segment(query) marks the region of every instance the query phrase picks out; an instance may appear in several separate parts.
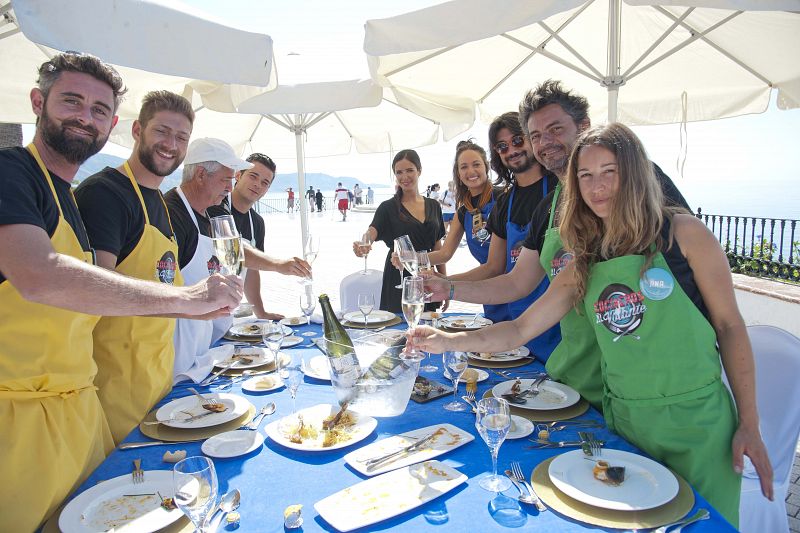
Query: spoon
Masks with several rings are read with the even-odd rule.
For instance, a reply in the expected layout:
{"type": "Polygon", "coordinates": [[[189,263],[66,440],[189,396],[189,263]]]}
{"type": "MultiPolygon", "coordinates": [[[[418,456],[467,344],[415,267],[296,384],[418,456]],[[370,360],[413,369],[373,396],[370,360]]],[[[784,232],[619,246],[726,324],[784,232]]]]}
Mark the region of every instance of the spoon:
{"type": "Polygon", "coordinates": [[[217,531],[222,521],[228,513],[235,510],[239,507],[241,495],[239,489],[233,489],[221,497],[219,505],[214,510],[215,513],[218,509],[222,511],[207,530],[209,531],[217,531]]]}

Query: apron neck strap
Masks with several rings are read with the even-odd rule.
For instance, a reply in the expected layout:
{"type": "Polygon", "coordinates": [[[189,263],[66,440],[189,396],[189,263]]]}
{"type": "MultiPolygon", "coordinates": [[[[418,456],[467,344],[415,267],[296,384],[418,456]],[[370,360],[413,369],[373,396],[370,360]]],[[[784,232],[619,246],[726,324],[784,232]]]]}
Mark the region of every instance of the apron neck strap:
{"type": "Polygon", "coordinates": [[[40,169],[47,181],[59,212],[59,216],[63,218],[63,211],[59,200],[50,174],[43,161],[35,144],[31,142],[26,148],[36,161],[40,169]]]}
{"type": "Polygon", "coordinates": [[[548,225],[548,229],[553,227],[553,223],[555,215],[557,205],[562,186],[561,180],[559,181],[554,190],[554,195],[553,199],[551,203],[550,215],[548,225]]]}

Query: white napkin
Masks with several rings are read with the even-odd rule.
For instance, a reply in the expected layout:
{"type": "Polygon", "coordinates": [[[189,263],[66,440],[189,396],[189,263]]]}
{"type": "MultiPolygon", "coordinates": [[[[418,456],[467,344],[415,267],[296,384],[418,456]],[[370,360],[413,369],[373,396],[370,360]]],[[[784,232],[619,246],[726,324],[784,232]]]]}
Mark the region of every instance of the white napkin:
{"type": "Polygon", "coordinates": [[[234,345],[230,344],[225,344],[209,350],[201,356],[197,357],[191,367],[183,373],[176,375],[173,382],[176,383],[187,380],[191,380],[195,383],[199,383],[210,374],[215,364],[228,359],[234,354],[234,345]]]}
{"type": "MultiPolygon", "coordinates": [[[[323,322],[323,317],[321,313],[315,313],[311,315],[310,320],[313,323],[318,324],[322,324],[323,322]]],[[[342,319],[343,315],[344,314],[340,311],[335,311],[334,313],[336,317],[340,320],[342,319]]]]}

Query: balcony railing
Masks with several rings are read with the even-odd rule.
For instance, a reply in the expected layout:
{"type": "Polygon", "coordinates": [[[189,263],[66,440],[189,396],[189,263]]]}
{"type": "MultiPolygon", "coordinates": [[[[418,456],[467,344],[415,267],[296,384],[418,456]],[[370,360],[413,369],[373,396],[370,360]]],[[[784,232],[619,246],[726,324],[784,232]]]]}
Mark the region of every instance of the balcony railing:
{"type": "Polygon", "coordinates": [[[782,219],[703,214],[699,208],[696,215],[715,234],[727,255],[732,272],[759,277],[800,283],[800,236],[799,219],[782,219]]]}

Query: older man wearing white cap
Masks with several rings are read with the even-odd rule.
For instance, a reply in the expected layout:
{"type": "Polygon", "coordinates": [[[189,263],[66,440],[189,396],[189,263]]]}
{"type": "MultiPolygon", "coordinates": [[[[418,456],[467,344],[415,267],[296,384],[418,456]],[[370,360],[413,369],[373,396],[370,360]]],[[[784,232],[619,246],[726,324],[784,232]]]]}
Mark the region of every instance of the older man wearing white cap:
{"type": "MultiPolygon", "coordinates": [[[[189,146],[184,163],[182,182],[179,187],[166,193],[165,198],[178,243],[178,259],[181,272],[187,285],[210,276],[221,269],[212,244],[209,217],[206,210],[221,203],[232,190],[235,172],[252,168],[252,164],[237,156],[231,146],[219,139],[201,138],[193,141],[189,146]]],[[[225,331],[231,321],[178,319],[175,336],[175,356],[174,375],[185,374],[195,363],[225,331]]],[[[249,268],[260,270],[273,270],[289,275],[310,276],[310,266],[300,259],[278,260],[270,258],[254,248],[245,245],[245,262],[249,268]]]]}

